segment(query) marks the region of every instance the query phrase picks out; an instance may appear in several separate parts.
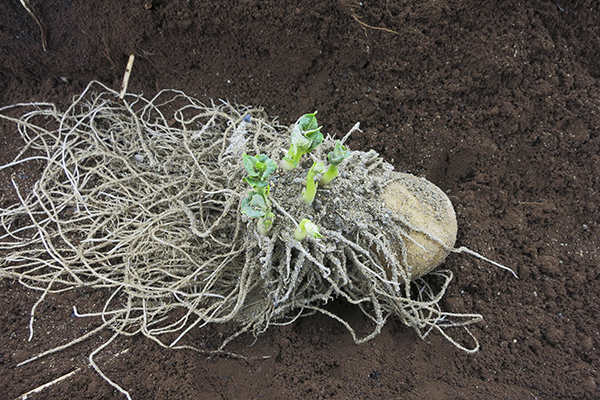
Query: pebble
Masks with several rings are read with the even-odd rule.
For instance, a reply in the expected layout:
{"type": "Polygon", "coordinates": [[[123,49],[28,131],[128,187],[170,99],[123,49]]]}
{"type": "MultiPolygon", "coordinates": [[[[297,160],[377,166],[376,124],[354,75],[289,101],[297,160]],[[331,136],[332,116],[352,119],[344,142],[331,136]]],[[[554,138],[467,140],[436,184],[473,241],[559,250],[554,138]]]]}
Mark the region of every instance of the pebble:
{"type": "Polygon", "coordinates": [[[465,307],[464,302],[461,298],[455,297],[450,297],[446,299],[446,303],[449,311],[453,313],[457,313],[464,312],[465,307]]]}
{"type": "Polygon", "coordinates": [[[561,330],[554,327],[550,327],[544,334],[545,337],[551,344],[556,345],[560,343],[564,337],[564,332],[561,330]]]}
{"type": "Polygon", "coordinates": [[[580,347],[583,352],[588,353],[592,351],[594,347],[592,338],[588,336],[585,336],[580,342],[580,347]]]}
{"type": "Polygon", "coordinates": [[[18,364],[28,359],[28,354],[26,351],[22,350],[18,350],[13,353],[12,361],[18,364]]]}
{"type": "Polygon", "coordinates": [[[560,262],[556,257],[550,256],[540,256],[536,258],[535,263],[541,272],[547,275],[552,276],[560,276],[562,273],[561,269],[560,262]]]}
{"type": "Polygon", "coordinates": [[[586,389],[590,391],[594,391],[597,389],[597,385],[595,381],[594,377],[590,376],[583,381],[583,385],[586,389]]]}

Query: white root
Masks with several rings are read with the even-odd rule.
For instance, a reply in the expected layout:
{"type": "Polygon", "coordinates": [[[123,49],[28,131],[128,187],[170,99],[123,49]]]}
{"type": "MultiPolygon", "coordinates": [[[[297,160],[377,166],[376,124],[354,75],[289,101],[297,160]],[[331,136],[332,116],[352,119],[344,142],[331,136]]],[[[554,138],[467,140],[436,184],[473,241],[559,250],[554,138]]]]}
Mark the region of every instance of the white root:
{"type": "Polygon", "coordinates": [[[31,395],[42,392],[43,390],[60,382],[67,379],[77,373],[82,368],[78,368],[62,376],[44,384],[39,386],[38,387],[27,392],[17,397],[16,400],[25,400],[32,396],[31,395]]]}
{"type": "MultiPolygon", "coordinates": [[[[130,395],[102,372],[93,357],[120,335],[142,334],[165,347],[188,348],[209,354],[227,354],[225,344],[246,331],[258,335],[272,325],[288,323],[309,311],[326,314],[346,326],[357,344],[374,338],[393,314],[423,338],[436,329],[463,351],[476,352],[479,345],[466,326],[482,320],[479,314],[455,314],[442,311],[439,304],[452,278],[451,271],[437,271],[419,279],[411,274],[410,243],[410,231],[420,232],[445,250],[466,253],[500,266],[470,250],[443,241],[437,232],[428,231],[391,212],[374,193],[380,193],[398,177],[376,152],[357,152],[340,164],[340,176],[318,192],[313,206],[305,205],[300,196],[302,180],[311,164],[309,157],[296,170],[274,174],[271,195],[276,218],[268,237],[257,233],[256,222],[239,213],[239,204],[248,191],[239,154],[270,154],[276,159],[287,143],[289,131],[257,109],[233,107],[227,104],[206,106],[179,91],[164,90],[150,100],[126,92],[126,78],[121,94],[93,81],[64,113],[49,104],[24,104],[0,108],[0,118],[15,122],[28,148],[44,153],[45,169],[30,193],[16,192],[21,202],[0,211],[0,253],[7,255],[0,263],[0,277],[17,278],[23,285],[43,292],[31,310],[30,339],[36,310],[48,294],[85,287],[111,291],[102,307],[77,316],[100,317],[103,323],[86,335],[20,363],[25,364],[78,343],[108,328],[115,334],[89,356],[91,366],[126,397],[130,395]],[[239,329],[224,339],[217,351],[181,343],[189,330],[224,322],[239,323],[239,329]],[[356,305],[375,326],[361,337],[351,325],[322,306],[335,297],[356,305]],[[293,231],[305,217],[320,227],[323,239],[294,240],[293,231]],[[471,347],[450,337],[446,329],[456,327],[467,329],[471,347]],[[163,343],[161,335],[177,333],[175,341],[163,343]],[[10,115],[27,109],[19,119],[10,115]]],[[[311,155],[323,161],[335,142],[329,136],[311,155]]],[[[11,165],[31,160],[20,153],[11,165]]]]}

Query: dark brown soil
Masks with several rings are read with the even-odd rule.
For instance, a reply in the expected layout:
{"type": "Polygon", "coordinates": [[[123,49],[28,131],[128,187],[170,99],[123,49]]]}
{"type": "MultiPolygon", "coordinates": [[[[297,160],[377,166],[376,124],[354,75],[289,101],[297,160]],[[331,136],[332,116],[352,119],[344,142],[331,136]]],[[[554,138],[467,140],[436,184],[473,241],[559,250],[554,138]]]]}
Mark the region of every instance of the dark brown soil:
{"type": "MultiPolygon", "coordinates": [[[[597,1],[365,0],[242,0],[236,1],[164,0],[31,0],[31,6],[47,31],[47,52],[42,51],[39,28],[17,0],[0,1],[0,106],[23,101],[51,101],[63,108],[92,78],[119,89],[129,54],[137,54],[128,91],[150,96],[163,88],[176,88],[203,100],[222,98],[241,104],[259,105],[288,125],[304,113],[318,110],[324,131],[342,135],[359,120],[365,133],[354,135],[348,145],[355,149],[376,149],[399,170],[425,176],[448,193],[456,208],[459,224],[458,242],[516,269],[520,277],[463,255],[451,255],[445,265],[456,273],[443,307],[450,311],[482,313],[486,320],[472,329],[483,345],[477,354],[465,354],[435,333],[423,341],[392,317],[379,337],[358,347],[340,324],[324,316],[307,317],[288,327],[273,327],[257,339],[244,336],[229,349],[256,359],[212,358],[190,351],[164,349],[143,336],[121,337],[95,357],[107,376],[128,390],[134,399],[355,399],[591,399],[599,397],[600,291],[599,249],[600,175],[600,5],[597,1]]],[[[51,296],[39,306],[35,337],[28,342],[29,311],[40,294],[5,279],[0,286],[0,399],[11,399],[80,367],[71,377],[32,396],[37,399],[124,399],[88,365],[87,355],[112,335],[107,331],[75,347],[17,368],[16,363],[81,335],[99,325],[97,320],[72,317],[72,305],[84,310],[102,301],[106,293],[83,290],[67,296],[51,296]]],[[[37,173],[35,165],[0,171],[0,201],[3,206],[17,200],[9,177],[31,185],[37,173]]],[[[0,122],[0,163],[9,162],[22,145],[14,126],[0,122]]],[[[223,336],[224,327],[212,326],[190,332],[187,342],[209,346],[223,336]]],[[[339,301],[330,306],[356,324],[370,324],[356,310],[339,301]]]]}

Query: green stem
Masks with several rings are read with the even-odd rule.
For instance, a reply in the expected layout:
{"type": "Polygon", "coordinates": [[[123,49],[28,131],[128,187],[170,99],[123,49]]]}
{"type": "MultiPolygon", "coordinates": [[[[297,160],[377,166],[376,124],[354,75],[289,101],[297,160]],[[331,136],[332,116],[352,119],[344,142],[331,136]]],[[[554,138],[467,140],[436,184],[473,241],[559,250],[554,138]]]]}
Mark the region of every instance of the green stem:
{"type": "Polygon", "coordinates": [[[297,153],[292,156],[287,156],[282,159],[280,165],[283,169],[287,170],[291,170],[295,168],[296,168],[303,153],[297,153]]]}
{"type": "Polygon", "coordinates": [[[265,236],[268,234],[271,228],[273,223],[274,215],[273,213],[269,211],[264,217],[260,218],[257,222],[257,229],[259,233],[265,236]]]}
{"type": "Polygon", "coordinates": [[[317,191],[318,183],[314,180],[315,175],[323,171],[324,167],[323,162],[314,162],[312,167],[310,169],[307,174],[306,183],[306,187],[303,193],[303,198],[306,204],[310,205],[314,200],[317,191]]]}
{"type": "Polygon", "coordinates": [[[301,241],[306,237],[307,233],[307,232],[299,228],[301,227],[296,227],[296,228],[293,235],[296,240],[301,241]]]}
{"type": "Polygon", "coordinates": [[[326,185],[332,181],[338,174],[338,167],[335,165],[331,164],[327,170],[323,175],[320,181],[321,186],[322,185],[326,185]]]}
{"type": "Polygon", "coordinates": [[[306,187],[304,191],[303,192],[303,198],[306,204],[310,205],[313,202],[316,195],[316,192],[318,184],[316,183],[312,177],[307,177],[306,187]]]}

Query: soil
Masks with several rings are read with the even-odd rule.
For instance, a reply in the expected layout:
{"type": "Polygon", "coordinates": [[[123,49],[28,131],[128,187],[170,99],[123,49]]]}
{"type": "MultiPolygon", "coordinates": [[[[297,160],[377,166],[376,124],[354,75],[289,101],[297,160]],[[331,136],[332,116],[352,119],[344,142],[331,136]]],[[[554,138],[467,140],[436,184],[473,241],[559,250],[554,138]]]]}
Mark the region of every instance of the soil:
{"type": "MultiPolygon", "coordinates": [[[[357,346],[342,325],[324,315],[307,316],[288,326],[273,327],[257,338],[243,335],[228,348],[249,358],[208,357],[190,350],[165,349],[143,336],[119,337],[94,358],[108,377],[129,391],[133,399],[357,399],[591,399],[599,397],[600,285],[599,255],[600,169],[600,5],[597,1],[362,0],[242,0],[229,2],[190,0],[33,0],[29,3],[45,29],[48,50],[43,52],[39,27],[17,0],[0,1],[0,106],[31,100],[53,102],[63,109],[93,78],[119,90],[129,54],[136,55],[128,91],[151,96],[162,88],[176,88],[202,100],[225,99],[239,104],[260,106],[287,125],[301,115],[318,109],[324,132],[342,136],[359,120],[364,132],[352,134],[349,148],[378,151],[399,170],[426,177],[448,193],[458,214],[458,243],[517,270],[519,280],[506,271],[464,255],[451,254],[444,265],[456,274],[442,306],[447,311],[481,313],[486,319],[472,328],[482,347],[478,353],[466,354],[434,332],[425,341],[391,317],[379,337],[357,346]]],[[[89,366],[88,355],[112,336],[109,330],[66,350],[19,367],[17,363],[88,332],[101,323],[93,318],[74,318],[72,306],[83,312],[102,302],[107,293],[85,289],[66,295],[49,295],[37,310],[35,336],[29,341],[29,312],[41,294],[4,278],[0,286],[0,399],[12,399],[75,370],[70,377],[31,396],[35,399],[114,399],[125,398],[89,366]]],[[[17,201],[11,177],[23,187],[34,183],[40,167],[32,164],[0,171],[0,205],[5,206],[17,201]]],[[[0,125],[0,165],[11,161],[23,144],[13,124],[2,121],[0,125]]],[[[230,327],[215,325],[189,331],[187,344],[217,344],[230,327]]],[[[328,307],[367,331],[371,322],[346,303],[335,301],[328,307]]]]}

